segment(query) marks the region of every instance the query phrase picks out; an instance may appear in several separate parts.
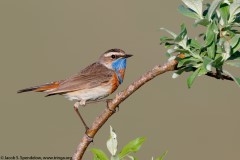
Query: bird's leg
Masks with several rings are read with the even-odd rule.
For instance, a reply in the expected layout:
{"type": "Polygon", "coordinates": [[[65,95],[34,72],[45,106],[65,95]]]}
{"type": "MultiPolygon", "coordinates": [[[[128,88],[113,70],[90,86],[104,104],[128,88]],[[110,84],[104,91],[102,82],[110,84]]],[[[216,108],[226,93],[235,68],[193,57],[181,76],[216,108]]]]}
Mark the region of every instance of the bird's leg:
{"type": "Polygon", "coordinates": [[[79,103],[79,101],[74,104],[74,109],[81,120],[83,124],[85,126],[86,132],[89,128],[86,124],[81,115],[78,109],[79,105],[85,105],[85,101],[80,101],[79,103]]]}

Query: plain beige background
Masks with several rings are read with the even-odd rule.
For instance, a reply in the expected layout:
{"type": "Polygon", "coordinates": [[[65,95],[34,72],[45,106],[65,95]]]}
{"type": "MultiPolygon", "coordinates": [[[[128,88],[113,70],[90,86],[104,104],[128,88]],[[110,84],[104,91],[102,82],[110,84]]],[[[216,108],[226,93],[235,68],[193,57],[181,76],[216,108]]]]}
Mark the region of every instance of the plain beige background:
{"type": "MultiPolygon", "coordinates": [[[[117,92],[125,88],[142,74],[157,64],[162,64],[167,60],[164,54],[167,50],[159,45],[159,37],[166,34],[158,29],[162,26],[177,32],[183,22],[187,24],[191,36],[196,36],[201,27],[196,29],[191,26],[192,20],[182,16],[177,12],[177,7],[181,4],[180,0],[163,1],[157,0],[146,1],[128,0],[114,1],[110,0],[104,1],[52,0],[0,0],[0,68],[1,74],[0,129],[0,155],[15,156],[72,156],[84,132],[84,128],[73,109],[73,103],[60,96],[45,98],[43,93],[16,94],[18,89],[65,78],[77,72],[97,59],[100,54],[111,48],[120,48],[134,55],[128,62],[124,83],[118,88],[117,92]]],[[[169,151],[166,160],[224,160],[228,159],[235,160],[239,159],[240,147],[240,130],[239,123],[240,119],[239,90],[235,83],[213,79],[208,77],[201,77],[196,80],[192,89],[187,89],[186,80],[188,73],[175,80],[171,78],[172,73],[168,73],[154,79],[136,92],[120,106],[120,110],[103,126],[86,152],[84,159],[92,159],[90,148],[100,148],[107,152],[106,141],[109,136],[109,125],[113,126],[118,134],[119,148],[136,137],[145,136],[147,140],[141,149],[136,155],[143,160],[147,160],[160,155],[165,151],[169,151]]],[[[79,109],[89,125],[104,108],[106,104],[98,103],[79,109]]],[[[239,70],[229,69],[239,76],[239,70]]]]}

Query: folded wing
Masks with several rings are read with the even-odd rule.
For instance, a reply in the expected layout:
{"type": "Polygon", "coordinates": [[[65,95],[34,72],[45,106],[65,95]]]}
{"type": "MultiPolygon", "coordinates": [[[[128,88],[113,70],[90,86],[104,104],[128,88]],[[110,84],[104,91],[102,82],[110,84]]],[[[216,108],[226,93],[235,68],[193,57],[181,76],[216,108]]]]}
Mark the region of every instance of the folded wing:
{"type": "Polygon", "coordinates": [[[114,71],[109,69],[103,65],[99,63],[96,62],[86,68],[77,74],[65,80],[61,81],[59,85],[56,89],[49,91],[47,96],[58,94],[63,94],[65,93],[74,91],[89,88],[87,89],[93,88],[105,83],[108,83],[111,79],[114,74],[114,71]]]}

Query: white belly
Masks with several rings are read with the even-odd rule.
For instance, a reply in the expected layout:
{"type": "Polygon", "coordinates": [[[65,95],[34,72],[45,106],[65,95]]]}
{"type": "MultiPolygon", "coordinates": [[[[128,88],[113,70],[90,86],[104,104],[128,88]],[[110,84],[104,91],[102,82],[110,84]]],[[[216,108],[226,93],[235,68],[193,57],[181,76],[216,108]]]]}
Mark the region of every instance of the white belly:
{"type": "Polygon", "coordinates": [[[88,101],[89,100],[94,100],[104,98],[110,94],[111,86],[109,85],[107,86],[105,86],[97,87],[89,89],[85,89],[81,90],[68,93],[64,94],[65,97],[72,101],[73,100],[81,101],[82,100],[88,101]]]}

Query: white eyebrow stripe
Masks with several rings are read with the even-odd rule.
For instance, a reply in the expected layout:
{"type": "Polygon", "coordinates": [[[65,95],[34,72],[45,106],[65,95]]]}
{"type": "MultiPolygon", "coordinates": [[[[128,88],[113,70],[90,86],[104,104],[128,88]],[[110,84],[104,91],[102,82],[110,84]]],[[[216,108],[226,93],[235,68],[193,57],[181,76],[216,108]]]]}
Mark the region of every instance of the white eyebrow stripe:
{"type": "Polygon", "coordinates": [[[110,57],[112,55],[117,55],[122,56],[126,54],[119,52],[108,52],[110,53],[106,53],[105,52],[104,57],[110,57]]]}

